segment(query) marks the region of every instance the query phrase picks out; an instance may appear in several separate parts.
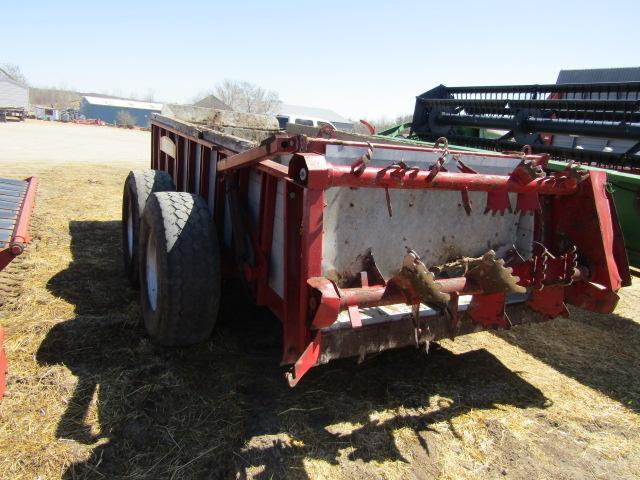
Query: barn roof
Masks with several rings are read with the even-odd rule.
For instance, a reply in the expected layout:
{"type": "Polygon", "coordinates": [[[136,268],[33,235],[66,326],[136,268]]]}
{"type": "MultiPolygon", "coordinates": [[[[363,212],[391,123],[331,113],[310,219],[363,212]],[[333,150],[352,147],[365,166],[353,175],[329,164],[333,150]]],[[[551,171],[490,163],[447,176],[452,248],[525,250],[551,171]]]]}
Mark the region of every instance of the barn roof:
{"type": "Polygon", "coordinates": [[[108,98],[92,96],[84,96],[83,98],[88,104],[115,107],[135,109],[152,110],[161,111],[163,104],[155,102],[148,102],[126,99],[108,98]]]}
{"type": "Polygon", "coordinates": [[[560,70],[556,84],[579,83],[584,83],[617,82],[640,81],[640,67],[624,67],[622,68],[604,68],[590,69],[560,70]]]}
{"type": "Polygon", "coordinates": [[[232,108],[214,95],[211,94],[192,104],[196,107],[211,108],[221,110],[232,110],[232,108]]]}
{"type": "Polygon", "coordinates": [[[17,80],[7,72],[1,68],[0,69],[0,80],[2,80],[13,84],[21,87],[27,89],[29,88],[28,85],[17,80]]]}

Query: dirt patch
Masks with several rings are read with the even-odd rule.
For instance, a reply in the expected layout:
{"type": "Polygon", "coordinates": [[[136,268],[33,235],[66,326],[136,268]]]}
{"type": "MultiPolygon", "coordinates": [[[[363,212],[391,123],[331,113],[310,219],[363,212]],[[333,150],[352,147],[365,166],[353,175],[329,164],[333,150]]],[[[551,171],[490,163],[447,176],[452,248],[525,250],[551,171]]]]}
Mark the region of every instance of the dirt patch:
{"type": "MultiPolygon", "coordinates": [[[[125,282],[120,256],[120,194],[127,169],[144,167],[146,161],[89,163],[80,160],[110,153],[93,151],[94,142],[67,155],[79,161],[61,163],[43,154],[38,161],[15,162],[0,153],[3,176],[39,175],[40,183],[33,227],[36,241],[24,260],[23,289],[16,301],[0,309],[10,367],[7,396],[0,406],[0,470],[6,478],[344,478],[350,480],[376,478],[515,478],[637,478],[640,467],[640,378],[637,374],[640,356],[638,309],[639,283],[624,291],[615,315],[597,316],[573,309],[572,318],[519,327],[499,334],[483,333],[444,342],[427,356],[411,348],[383,353],[360,364],[345,359],[312,370],[295,389],[290,389],[282,377],[278,323],[264,310],[253,308],[226,284],[221,321],[210,342],[182,350],[156,348],[143,336],[136,293],[125,282]]],[[[147,150],[147,137],[111,137],[114,152],[147,150]]],[[[38,137],[10,148],[27,152],[38,137]]],[[[0,126],[0,146],[7,140],[0,126]]],[[[58,151],[50,154],[59,159],[66,155],[58,151]]]]}

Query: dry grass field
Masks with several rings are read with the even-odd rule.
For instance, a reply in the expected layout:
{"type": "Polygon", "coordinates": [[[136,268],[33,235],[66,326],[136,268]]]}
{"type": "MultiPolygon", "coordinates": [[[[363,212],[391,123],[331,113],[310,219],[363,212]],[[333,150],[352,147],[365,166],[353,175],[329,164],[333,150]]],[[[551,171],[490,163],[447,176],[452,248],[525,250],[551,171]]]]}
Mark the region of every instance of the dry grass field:
{"type": "Polygon", "coordinates": [[[0,124],[0,175],[18,178],[34,174],[41,178],[32,228],[34,240],[27,254],[0,278],[0,321],[7,331],[5,346],[10,364],[7,395],[0,405],[0,477],[8,479],[111,478],[144,479],[290,478],[297,479],[476,479],[640,479],[640,281],[624,291],[615,315],[599,316],[573,309],[571,318],[515,328],[507,332],[478,334],[440,343],[427,357],[411,348],[383,353],[360,364],[348,359],[313,369],[295,389],[289,389],[281,374],[277,322],[265,312],[245,305],[227,285],[219,326],[209,343],[183,350],[161,349],[150,344],[140,329],[137,293],[125,281],[120,254],[120,208],[122,183],[129,169],[147,166],[149,133],[101,127],[34,122],[0,124]]]}

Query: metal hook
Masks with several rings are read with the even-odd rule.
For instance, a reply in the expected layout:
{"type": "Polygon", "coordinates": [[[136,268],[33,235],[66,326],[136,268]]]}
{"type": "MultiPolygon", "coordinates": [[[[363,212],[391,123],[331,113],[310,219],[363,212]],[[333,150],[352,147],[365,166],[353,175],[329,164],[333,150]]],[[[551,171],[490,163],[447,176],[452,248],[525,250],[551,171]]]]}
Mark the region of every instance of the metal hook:
{"type": "Polygon", "coordinates": [[[448,153],[448,141],[446,137],[439,137],[434,144],[434,149],[440,148],[439,147],[441,142],[443,145],[442,149],[447,155],[448,153]]]}
{"type": "Polygon", "coordinates": [[[351,173],[357,176],[361,175],[369,163],[372,157],[374,149],[371,143],[366,141],[368,147],[366,152],[357,160],[351,166],[351,173]]]}

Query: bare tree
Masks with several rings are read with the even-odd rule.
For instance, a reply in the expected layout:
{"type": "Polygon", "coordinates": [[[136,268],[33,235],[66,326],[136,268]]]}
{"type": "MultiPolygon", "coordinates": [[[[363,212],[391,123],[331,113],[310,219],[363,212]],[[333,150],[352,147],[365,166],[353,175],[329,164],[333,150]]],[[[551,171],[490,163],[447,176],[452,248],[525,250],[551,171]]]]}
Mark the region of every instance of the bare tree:
{"type": "Polygon", "coordinates": [[[278,93],[272,90],[267,90],[250,82],[225,79],[216,86],[215,93],[217,97],[236,111],[260,114],[275,114],[281,105],[278,93]]]}
{"type": "Polygon", "coordinates": [[[26,85],[28,84],[27,80],[25,76],[18,65],[9,63],[4,63],[0,65],[0,73],[3,73],[9,77],[9,78],[24,84],[26,85]]]}
{"type": "Polygon", "coordinates": [[[153,88],[149,87],[147,90],[147,91],[143,98],[145,101],[152,102],[155,100],[155,92],[153,88]]]}
{"type": "Polygon", "coordinates": [[[136,121],[132,114],[124,110],[119,110],[116,115],[116,123],[125,127],[132,128],[136,125],[136,121]]]}
{"type": "Polygon", "coordinates": [[[29,97],[30,103],[34,105],[47,106],[64,109],[69,108],[79,108],[81,95],[77,92],[55,87],[31,87],[29,90],[29,97]]]}

